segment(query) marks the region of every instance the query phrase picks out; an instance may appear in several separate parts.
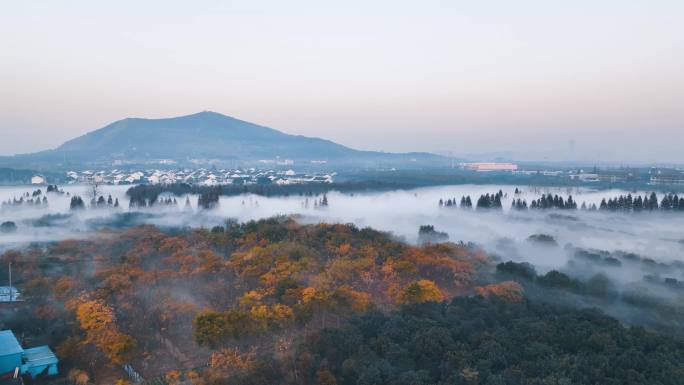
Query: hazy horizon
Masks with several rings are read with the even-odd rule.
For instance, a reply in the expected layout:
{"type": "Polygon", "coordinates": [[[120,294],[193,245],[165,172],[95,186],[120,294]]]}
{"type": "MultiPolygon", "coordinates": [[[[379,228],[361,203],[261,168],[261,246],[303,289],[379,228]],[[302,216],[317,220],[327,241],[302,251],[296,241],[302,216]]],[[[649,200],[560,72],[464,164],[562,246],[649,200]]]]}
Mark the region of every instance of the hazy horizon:
{"type": "Polygon", "coordinates": [[[63,142],[127,117],[164,118],[210,110],[290,133],[325,138],[353,148],[394,152],[425,151],[462,156],[481,153],[506,154],[517,160],[579,160],[634,163],[684,163],[679,146],[684,137],[684,22],[684,2],[620,1],[557,3],[528,1],[472,3],[447,1],[351,2],[333,5],[309,1],[285,4],[273,1],[197,2],[151,2],[143,5],[126,1],[108,6],[81,1],[41,4],[20,1],[6,4],[0,16],[1,49],[5,53],[0,68],[0,155],[27,153],[56,147],[63,142]]]}

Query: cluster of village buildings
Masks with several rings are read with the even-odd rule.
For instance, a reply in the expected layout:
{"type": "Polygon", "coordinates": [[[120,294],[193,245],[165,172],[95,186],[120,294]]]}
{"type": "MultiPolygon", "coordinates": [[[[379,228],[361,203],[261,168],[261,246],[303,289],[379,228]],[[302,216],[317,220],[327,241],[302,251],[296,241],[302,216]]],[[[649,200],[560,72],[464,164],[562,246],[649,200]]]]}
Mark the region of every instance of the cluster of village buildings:
{"type": "MultiPolygon", "coordinates": [[[[292,170],[281,170],[252,168],[230,169],[200,169],[144,170],[127,170],[119,169],[96,171],[69,171],[66,175],[66,182],[71,184],[86,183],[94,180],[103,184],[163,184],[184,183],[208,186],[238,184],[276,184],[281,185],[319,183],[332,183],[336,173],[303,173],[292,170]]],[[[684,185],[684,169],[653,167],[649,169],[643,168],[594,168],[589,170],[581,169],[539,169],[527,167],[521,167],[517,164],[504,162],[459,163],[460,169],[476,172],[488,172],[509,173],[519,175],[538,175],[565,178],[576,181],[590,183],[594,182],[617,183],[641,181],[653,185],[684,185]]],[[[47,184],[46,179],[40,175],[35,175],[31,180],[32,184],[38,185],[47,184]]]]}
{"type": "Polygon", "coordinates": [[[602,182],[613,183],[632,182],[642,180],[646,181],[652,185],[684,185],[684,170],[669,168],[652,168],[646,173],[638,169],[622,168],[618,169],[598,170],[587,171],[583,170],[574,171],[567,174],[571,180],[578,180],[584,182],[602,182]]]}
{"type": "Polygon", "coordinates": [[[157,170],[140,170],[132,171],[113,169],[115,170],[89,171],[69,171],[66,176],[69,184],[87,183],[93,181],[103,184],[121,185],[130,184],[165,184],[184,183],[208,186],[238,184],[242,185],[259,184],[276,184],[280,185],[318,183],[332,183],[335,173],[319,174],[298,173],[293,170],[262,170],[254,168],[244,169],[200,169],[157,170]]]}
{"type": "Polygon", "coordinates": [[[583,182],[595,182],[618,183],[638,181],[645,181],[653,185],[684,185],[684,170],[673,168],[665,168],[653,167],[649,170],[633,168],[615,168],[601,169],[595,168],[591,170],[575,169],[577,170],[558,170],[548,169],[540,170],[529,168],[524,169],[513,163],[489,162],[479,162],[475,163],[463,163],[459,164],[460,168],[466,170],[480,172],[509,172],[513,174],[526,175],[537,175],[563,177],[583,182]]]}

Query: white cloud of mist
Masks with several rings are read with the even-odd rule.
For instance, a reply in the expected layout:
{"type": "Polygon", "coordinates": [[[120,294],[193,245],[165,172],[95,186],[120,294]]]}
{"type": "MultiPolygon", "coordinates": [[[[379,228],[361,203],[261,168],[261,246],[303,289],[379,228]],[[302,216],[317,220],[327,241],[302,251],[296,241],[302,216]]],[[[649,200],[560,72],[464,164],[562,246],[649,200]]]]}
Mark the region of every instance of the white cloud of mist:
{"type": "MultiPolygon", "coordinates": [[[[313,200],[321,198],[295,196],[270,198],[253,195],[221,197],[219,208],[207,211],[197,210],[197,196],[190,196],[192,210],[184,212],[185,197],[177,197],[178,207],[157,207],[132,210],[142,215],[131,217],[132,223],[146,223],[169,227],[210,227],[221,224],[229,217],[241,222],[279,215],[299,215],[302,223],[332,222],[353,223],[360,227],[369,227],[390,232],[409,242],[416,242],[419,225],[432,224],[438,230],[448,232],[451,241],[474,242],[496,252],[503,239],[518,245],[520,259],[533,258],[533,263],[543,268],[557,268],[565,263],[563,251],[541,255],[525,246],[527,237],[534,234],[547,234],[553,236],[561,247],[568,244],[580,247],[614,251],[618,250],[640,254],[661,261],[682,260],[684,215],[656,213],[631,214],[573,211],[539,211],[513,212],[509,208],[515,186],[492,186],[460,185],[374,193],[347,194],[332,192],[328,194],[329,207],[315,209],[313,200]],[[439,199],[455,198],[460,201],[461,196],[468,195],[475,201],[480,194],[497,192],[500,188],[507,195],[503,200],[504,212],[484,212],[438,207],[439,199]]],[[[89,235],[93,225],[105,225],[112,222],[114,215],[129,212],[125,186],[103,186],[101,194],[119,199],[121,207],[117,209],[89,209],[73,213],[71,217],[54,219],[58,226],[33,226],[34,221],[48,214],[69,214],[69,197],[65,195],[48,194],[48,208],[8,208],[2,212],[2,221],[15,221],[20,229],[14,234],[7,234],[0,237],[2,243],[46,241],[89,235]]],[[[601,199],[629,193],[621,190],[594,191],[583,189],[519,187],[523,192],[519,197],[529,202],[546,192],[566,196],[570,193],[578,203],[599,204],[601,199]]],[[[36,189],[30,186],[0,188],[0,200],[4,201],[36,189]]],[[[68,186],[63,189],[72,194],[86,197],[88,190],[87,186],[68,186]]],[[[642,196],[648,192],[636,192],[642,196]]]]}
{"type": "MultiPolygon", "coordinates": [[[[322,197],[265,197],[253,195],[221,197],[219,207],[211,210],[197,210],[197,196],[190,196],[191,210],[184,209],[185,197],[177,197],[178,207],[157,207],[129,210],[125,192],[128,186],[104,186],[100,193],[120,199],[121,208],[90,209],[69,213],[69,196],[48,194],[49,206],[41,208],[26,207],[5,209],[0,214],[0,222],[15,221],[19,229],[14,233],[0,235],[0,251],[23,247],[29,244],[62,240],[69,238],[89,238],[112,235],[98,230],[114,225],[127,226],[149,224],[170,228],[185,227],[211,227],[224,224],[227,218],[236,219],[241,222],[281,215],[296,215],[301,223],[335,222],[350,223],[393,233],[397,237],[411,243],[417,242],[418,226],[430,224],[450,235],[450,241],[473,242],[487,251],[494,261],[530,262],[541,276],[551,270],[559,270],[585,282],[600,273],[607,276],[615,290],[626,295],[643,295],[678,306],[682,297],[682,288],[676,289],[663,283],[666,277],[684,281],[684,215],[677,213],[611,213],[564,210],[514,211],[509,210],[515,186],[494,186],[458,185],[374,193],[345,194],[334,192],[327,194],[329,207],[314,208],[314,200],[322,197]],[[500,189],[507,195],[503,200],[504,212],[472,211],[438,206],[439,199],[459,198],[467,194],[475,201],[480,194],[494,193],[500,189]],[[557,245],[544,245],[527,240],[533,234],[548,234],[556,240],[557,245]],[[575,253],[579,249],[600,254],[597,260],[578,257],[575,253]],[[614,258],[611,264],[605,258],[614,258]]],[[[571,292],[563,292],[563,300],[575,306],[602,307],[608,314],[636,324],[679,327],[678,318],[620,300],[611,301],[571,292]]],[[[523,190],[519,197],[529,202],[545,192],[565,196],[571,194],[578,203],[598,204],[602,199],[628,193],[621,190],[594,191],[585,189],[545,188],[541,189],[517,186],[523,190]]],[[[36,188],[31,186],[0,187],[0,200],[4,201],[36,188]]],[[[87,196],[88,186],[67,186],[63,189],[75,195],[87,196]]],[[[531,298],[553,302],[546,291],[528,293],[531,298]]]]}

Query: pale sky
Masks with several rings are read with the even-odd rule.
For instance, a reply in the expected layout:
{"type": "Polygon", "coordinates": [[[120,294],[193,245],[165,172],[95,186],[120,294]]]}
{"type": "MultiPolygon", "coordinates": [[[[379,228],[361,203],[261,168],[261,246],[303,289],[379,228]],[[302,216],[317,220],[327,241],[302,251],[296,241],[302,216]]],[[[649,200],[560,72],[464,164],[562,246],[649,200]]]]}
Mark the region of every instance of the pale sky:
{"type": "Polygon", "coordinates": [[[468,1],[450,0],[280,1],[275,0],[189,1],[54,1],[0,0],[0,154],[31,152],[55,147],[62,142],[125,117],[167,117],[212,110],[291,133],[327,138],[356,148],[391,151],[436,151],[460,154],[511,152],[516,158],[611,160],[684,163],[684,0],[468,1]]]}

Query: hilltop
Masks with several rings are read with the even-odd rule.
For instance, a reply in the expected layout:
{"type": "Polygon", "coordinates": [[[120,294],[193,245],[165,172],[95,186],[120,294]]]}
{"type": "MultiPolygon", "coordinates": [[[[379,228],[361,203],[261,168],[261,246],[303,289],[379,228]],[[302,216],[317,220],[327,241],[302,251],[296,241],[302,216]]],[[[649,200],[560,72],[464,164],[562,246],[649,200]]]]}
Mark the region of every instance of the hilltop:
{"type": "Polygon", "coordinates": [[[156,119],[126,118],[68,141],[54,149],[31,154],[0,158],[0,164],[11,166],[73,167],[81,165],[107,165],[163,163],[169,161],[184,164],[201,164],[239,161],[248,162],[288,160],[310,163],[312,161],[353,164],[388,162],[393,164],[441,161],[443,157],[425,153],[413,153],[399,154],[357,150],[324,139],[290,134],[214,112],[205,111],[198,113],[179,117],[156,119]]]}

